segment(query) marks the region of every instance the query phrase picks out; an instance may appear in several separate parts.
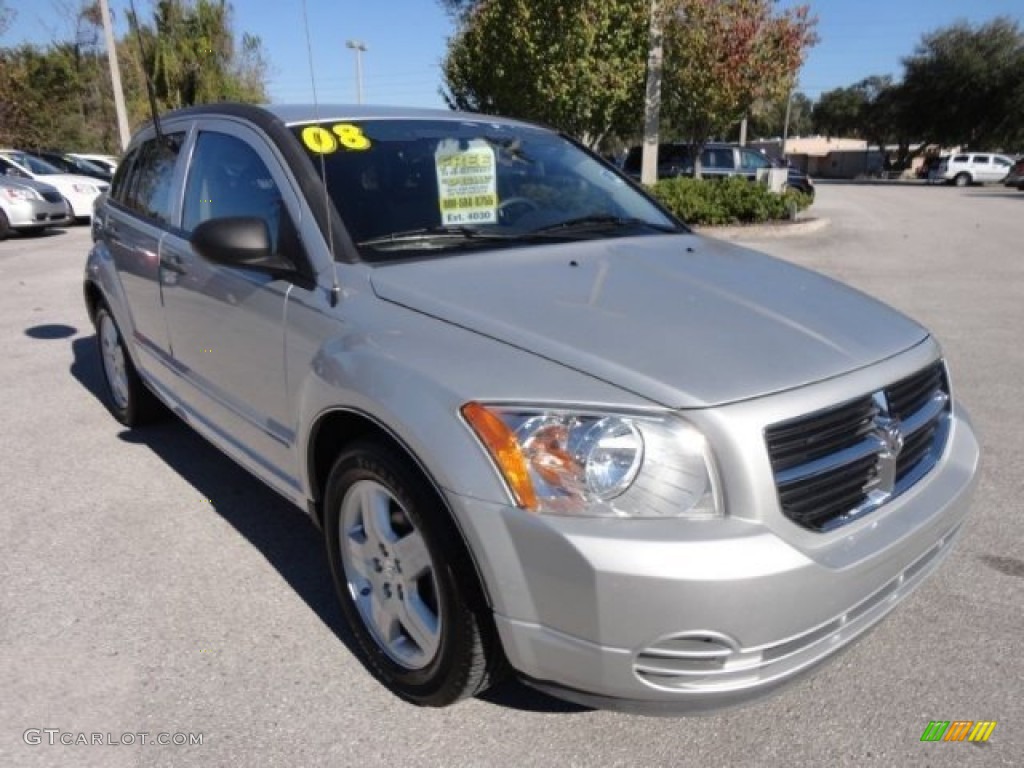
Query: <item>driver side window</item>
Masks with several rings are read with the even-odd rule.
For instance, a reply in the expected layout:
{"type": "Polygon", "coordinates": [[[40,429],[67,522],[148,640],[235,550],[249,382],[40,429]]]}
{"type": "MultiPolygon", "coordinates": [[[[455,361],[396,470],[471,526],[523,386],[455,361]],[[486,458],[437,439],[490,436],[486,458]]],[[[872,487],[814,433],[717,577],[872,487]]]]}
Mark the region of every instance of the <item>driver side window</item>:
{"type": "Polygon", "coordinates": [[[198,136],[185,189],[182,224],[184,230],[190,233],[200,224],[210,219],[241,216],[261,218],[266,222],[274,251],[279,252],[279,236],[284,205],[280,192],[270,171],[255,150],[247,143],[237,137],[212,131],[203,131],[198,136]]]}

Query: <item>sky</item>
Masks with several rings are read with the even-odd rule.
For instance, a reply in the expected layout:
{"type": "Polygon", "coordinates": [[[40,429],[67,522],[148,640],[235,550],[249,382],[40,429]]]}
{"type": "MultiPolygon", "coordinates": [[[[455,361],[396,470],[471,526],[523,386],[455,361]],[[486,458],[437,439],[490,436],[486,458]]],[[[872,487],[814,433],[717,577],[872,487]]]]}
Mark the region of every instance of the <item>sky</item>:
{"type": "MultiPolygon", "coordinates": [[[[362,58],[364,102],[419,107],[442,107],[440,64],[454,26],[437,0],[305,0],[318,100],[322,102],[354,102],[357,98],[355,52],[345,46],[347,40],[360,41],[368,47],[362,58]]],[[[810,51],[799,79],[799,89],[815,101],[823,91],[852,84],[870,75],[901,75],[901,58],[912,53],[923,34],[963,19],[976,24],[1004,14],[1024,25],[1024,0],[809,0],[812,13],[818,17],[819,44],[810,51]]],[[[273,102],[311,102],[313,93],[302,0],[233,0],[235,29],[260,36],[270,64],[269,89],[273,102]]],[[[5,0],[8,7],[16,10],[15,22],[0,42],[4,46],[25,42],[43,43],[71,37],[68,14],[54,13],[54,8],[68,8],[77,0],[5,0]]],[[[116,19],[123,21],[127,0],[108,0],[116,19]]],[[[135,0],[141,15],[147,15],[151,0],[135,0]]],[[[780,0],[780,9],[800,4],[799,0],[780,0]]]]}

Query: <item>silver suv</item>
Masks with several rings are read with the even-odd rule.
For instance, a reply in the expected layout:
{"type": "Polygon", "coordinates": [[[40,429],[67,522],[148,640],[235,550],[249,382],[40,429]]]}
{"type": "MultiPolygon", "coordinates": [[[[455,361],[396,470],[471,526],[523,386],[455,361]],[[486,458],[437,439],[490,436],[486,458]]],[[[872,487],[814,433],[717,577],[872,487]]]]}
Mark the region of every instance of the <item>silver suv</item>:
{"type": "Polygon", "coordinates": [[[168,408],[321,525],[336,592],[369,671],[405,700],[437,707],[478,692],[510,671],[544,691],[587,704],[666,711],[717,708],[765,693],[831,656],[881,619],[945,558],[964,526],[979,450],[936,341],[917,323],[854,290],[773,258],[695,235],[611,166],[554,132],[520,122],[472,114],[340,106],[256,108],[222,104],[174,112],[135,136],[98,211],[84,285],[115,418],[137,426],[168,408]]]}

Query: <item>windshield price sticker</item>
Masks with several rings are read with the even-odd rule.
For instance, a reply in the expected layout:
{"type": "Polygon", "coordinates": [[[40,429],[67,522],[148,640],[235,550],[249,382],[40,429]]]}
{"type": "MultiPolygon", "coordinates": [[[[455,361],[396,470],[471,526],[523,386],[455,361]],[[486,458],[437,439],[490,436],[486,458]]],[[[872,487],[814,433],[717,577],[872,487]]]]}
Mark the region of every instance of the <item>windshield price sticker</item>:
{"type": "Polygon", "coordinates": [[[302,130],[301,135],[304,145],[312,152],[318,154],[330,154],[338,151],[339,147],[354,151],[362,151],[371,148],[371,142],[357,125],[343,123],[339,123],[331,126],[329,130],[323,126],[317,125],[308,126],[302,130]]]}
{"type": "Polygon", "coordinates": [[[488,223],[497,223],[496,162],[495,153],[489,145],[481,141],[473,141],[466,147],[460,147],[458,142],[442,142],[434,153],[439,189],[439,200],[443,226],[488,223]]]}

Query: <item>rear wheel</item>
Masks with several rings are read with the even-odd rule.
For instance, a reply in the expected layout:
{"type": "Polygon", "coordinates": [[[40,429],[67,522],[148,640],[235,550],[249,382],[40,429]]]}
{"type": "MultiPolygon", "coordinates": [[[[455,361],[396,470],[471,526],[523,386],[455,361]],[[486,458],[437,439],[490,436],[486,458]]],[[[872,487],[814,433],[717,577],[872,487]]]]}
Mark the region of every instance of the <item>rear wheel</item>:
{"type": "Polygon", "coordinates": [[[0,210],[0,241],[4,241],[10,232],[9,221],[3,210],[0,210]]]}
{"type": "Polygon", "coordinates": [[[388,445],[374,441],[361,441],[339,455],[328,478],[325,499],[325,533],[331,572],[344,614],[356,638],[365,664],[381,682],[403,699],[424,706],[444,706],[484,690],[505,666],[496,635],[459,535],[438,496],[410,461],[388,445]]]}
{"type": "Polygon", "coordinates": [[[971,184],[972,179],[970,175],[962,172],[958,174],[954,179],[954,184],[958,187],[965,187],[971,184]]]}
{"type": "Polygon", "coordinates": [[[127,351],[121,332],[108,308],[103,304],[97,309],[95,321],[97,332],[97,340],[107,392],[107,406],[118,421],[129,427],[139,426],[155,419],[161,412],[160,403],[141,380],[127,351]]]}

